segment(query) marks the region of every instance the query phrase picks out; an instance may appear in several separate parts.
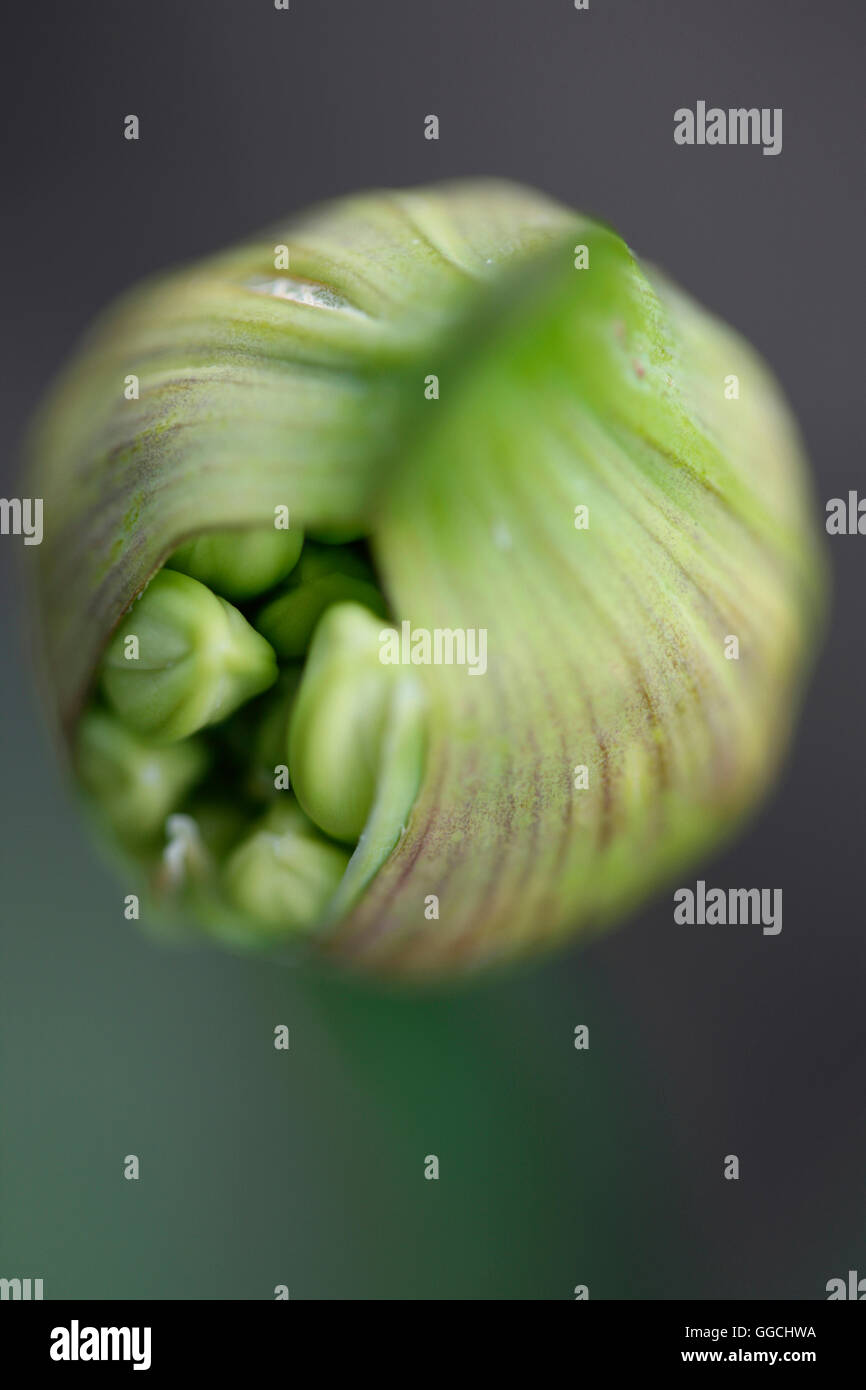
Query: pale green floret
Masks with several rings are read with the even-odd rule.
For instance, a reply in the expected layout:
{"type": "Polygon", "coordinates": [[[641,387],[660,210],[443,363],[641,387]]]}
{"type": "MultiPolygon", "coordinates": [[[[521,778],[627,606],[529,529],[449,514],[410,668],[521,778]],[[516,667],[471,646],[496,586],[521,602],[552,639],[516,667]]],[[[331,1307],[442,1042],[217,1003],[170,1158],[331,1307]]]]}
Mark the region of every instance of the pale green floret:
{"type": "Polygon", "coordinates": [[[290,718],[303,670],[296,666],[281,671],[277,684],[266,696],[256,711],[257,717],[247,747],[247,765],[249,769],[249,788],[260,795],[273,795],[275,790],[276,768],[283,769],[287,764],[288,731],[290,718]]]}
{"type": "Polygon", "coordinates": [[[78,775],[85,790],[109,825],[123,840],[144,841],[160,835],[166,818],[203,774],[208,762],[208,752],[199,740],[188,740],[166,747],[152,747],[106,712],[92,708],[83,716],[78,732],[75,758],[78,775]]]}
{"type": "Polygon", "coordinates": [[[342,879],[349,857],[346,851],[324,839],[295,803],[287,798],[276,803],[248,838],[234,850],[226,864],[224,879],[231,902],[245,916],[280,936],[305,929],[323,918],[328,904],[342,879]]]}
{"type": "Polygon", "coordinates": [[[334,919],[354,903],[403,836],[421,784],[427,746],[428,702],[423,687],[413,674],[400,672],[389,704],[388,719],[381,749],[374,800],[356,848],[334,899],[329,906],[329,913],[334,919]]]}
{"type": "Polygon", "coordinates": [[[262,594],[283,580],[295,566],[301,553],[304,538],[303,531],[295,529],[282,530],[271,526],[220,531],[196,538],[176,550],[166,563],[166,567],[197,579],[224,597],[236,601],[244,601],[262,594]]]}
{"type": "Polygon", "coordinates": [[[222,862],[233,847],[238,844],[249,828],[249,816],[248,809],[240,798],[227,796],[219,797],[206,793],[196,794],[186,804],[184,809],[196,826],[201,841],[213,862],[222,862]]]}
{"type": "Polygon", "coordinates": [[[254,630],[238,610],[196,580],[176,572],[165,570],[158,573],[121,623],[106,654],[101,682],[107,699],[123,722],[139,733],[161,743],[174,742],[227,717],[242,703],[269,688],[277,678],[276,660],[270,644],[254,630]]]}
{"type": "Polygon", "coordinates": [[[361,605],[384,617],[387,610],[370,568],[353,551],[316,547],[308,544],[284,591],[265,606],[256,620],[256,627],[272,645],[280,658],[301,658],[307,650],[315,627],[324,612],[336,603],[353,602],[361,605]]]}
{"type": "Polygon", "coordinates": [[[399,668],[380,663],[380,621],[368,610],[351,602],[330,607],[316,629],[291,717],[289,733],[289,764],[292,787],[302,807],[321,829],[334,838],[353,845],[359,839],[373,803],[390,704],[399,681],[399,668]]]}

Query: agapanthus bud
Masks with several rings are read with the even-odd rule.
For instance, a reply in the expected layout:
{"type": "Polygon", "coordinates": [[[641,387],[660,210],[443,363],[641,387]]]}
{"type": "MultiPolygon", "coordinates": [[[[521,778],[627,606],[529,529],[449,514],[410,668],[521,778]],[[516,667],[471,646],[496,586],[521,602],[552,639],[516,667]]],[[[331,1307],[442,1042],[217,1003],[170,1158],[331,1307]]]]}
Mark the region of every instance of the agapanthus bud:
{"type": "Polygon", "coordinates": [[[37,595],[50,690],[88,791],[128,833],[141,814],[135,857],[157,897],[232,943],[301,941],[340,960],[396,975],[449,974],[504,960],[613,920],[732,832],[767,789],[787,745],[825,602],[823,568],[802,446],[777,384],[752,349],[634,255],[611,230],[513,184],[471,183],[344,199],[131,294],[102,320],[60,382],[35,434],[32,491],[45,500],[37,595]],[[153,798],[141,790],[142,739],[186,750],[193,735],[202,761],[158,760],[153,798]],[[291,271],[274,275],[273,245],[287,246],[291,271]],[[117,725],[103,726],[93,703],[102,691],[117,725]],[[134,402],[117,389],[129,372],[141,382],[134,402]],[[293,528],[279,537],[273,518],[285,511],[293,528]],[[153,846],[152,829],[164,816],[165,844],[153,846]]]}
{"type": "Polygon", "coordinates": [[[168,816],[206,772],[209,758],[203,742],[190,738],[166,747],[149,745],[107,712],[94,707],[86,713],[77,732],[76,775],[106,826],[123,841],[147,841],[161,836],[168,816]]]}
{"type": "Polygon", "coordinates": [[[217,533],[195,538],[177,549],[166,562],[166,567],[186,574],[202,582],[224,598],[239,602],[263,593],[285,578],[297,563],[303,544],[303,533],[296,529],[279,529],[272,526],[217,533]]]}
{"type": "Polygon", "coordinates": [[[278,674],[273,651],[237,609],[194,579],[167,569],[157,573],[110,644],[102,667],[102,687],[110,705],[128,727],[158,742],[174,742],[229,716],[237,707],[273,684],[278,674]]]}
{"type": "Polygon", "coordinates": [[[280,658],[302,658],[308,649],[312,634],[321,615],[334,603],[351,602],[363,605],[381,616],[385,615],[385,605],[371,569],[355,551],[341,546],[316,547],[308,545],[284,590],[269,602],[256,617],[256,627],[268,640],[280,658]]]}
{"type": "Polygon", "coordinates": [[[289,763],[295,794],[307,814],[332,838],[353,845],[359,841],[373,805],[380,772],[381,752],[390,721],[391,703],[399,683],[395,668],[381,664],[380,624],[368,610],[352,603],[341,603],[329,609],[317,627],[291,717],[289,736],[289,763]]]}

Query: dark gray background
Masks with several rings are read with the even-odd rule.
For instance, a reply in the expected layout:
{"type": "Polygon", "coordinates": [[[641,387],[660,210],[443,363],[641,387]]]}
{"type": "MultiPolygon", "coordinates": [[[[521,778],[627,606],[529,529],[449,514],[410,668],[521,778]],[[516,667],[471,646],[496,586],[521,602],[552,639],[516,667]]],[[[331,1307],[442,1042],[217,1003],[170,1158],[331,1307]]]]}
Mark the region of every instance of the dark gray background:
{"type": "MultiPolygon", "coordinates": [[[[277,1281],[298,1297],[569,1297],[574,1282],[590,1282],[592,1297],[823,1298],[826,1279],[866,1265],[866,1159],[863,884],[864,537],[829,541],[835,576],[834,616],[787,772],[771,803],[735,848],[701,870],[709,882],[783,886],[785,927],[777,939],[746,929],[677,930],[667,895],[603,942],[455,997],[400,999],[338,982],[296,979],[218,954],[162,952],[118,921],[116,880],[99,865],[60,787],[33,702],[17,613],[20,542],[0,539],[3,816],[0,857],[2,1027],[0,1275],[45,1276],[47,1296],[269,1297],[277,1281]],[[277,1073],[268,1035],[276,1021],[293,1025],[292,1081],[277,1073]],[[569,1041],[575,1022],[591,1023],[594,1052],[578,1080],[569,1041]],[[443,1149],[456,1184],[418,1182],[423,1154],[443,1149]],[[143,1154],[138,1191],[118,1179],[124,1153],[143,1154]],[[722,1157],[740,1154],[742,1181],[722,1182],[722,1157]]],[[[490,172],[526,181],[614,224],[638,253],[655,261],[753,341],[778,372],[802,424],[816,471],[818,503],[863,484],[863,7],[859,0],[593,0],[586,14],[559,0],[294,0],[287,15],[265,0],[80,0],[6,11],[2,108],[3,495],[15,494],[22,426],[87,320],[117,292],[148,271],[214,249],[314,200],[358,188],[490,172]],[[723,106],[783,107],[784,151],[773,159],[752,148],[676,148],[672,112],[699,99],[723,106]],[[140,143],[122,139],[123,115],[141,116],[140,143]],[[426,113],[441,116],[440,142],[422,139],[426,113]]]]}

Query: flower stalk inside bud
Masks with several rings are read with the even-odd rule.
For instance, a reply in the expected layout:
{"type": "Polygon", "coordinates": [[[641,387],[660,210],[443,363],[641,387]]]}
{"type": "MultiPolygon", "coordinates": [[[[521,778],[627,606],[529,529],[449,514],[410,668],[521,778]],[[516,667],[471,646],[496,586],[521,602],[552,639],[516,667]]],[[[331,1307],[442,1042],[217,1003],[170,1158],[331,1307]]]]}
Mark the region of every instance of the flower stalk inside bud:
{"type": "Polygon", "coordinates": [[[258,528],[214,533],[190,541],[175,551],[125,615],[104,656],[96,696],[80,727],[76,749],[79,778],[95,814],[118,848],[145,867],[161,900],[190,908],[219,934],[263,943],[298,935],[324,923],[337,896],[342,911],[353,891],[360,891],[400,838],[420,783],[424,750],[424,699],[414,677],[381,662],[379,634],[388,610],[363,543],[318,544],[297,533],[258,528]]]}

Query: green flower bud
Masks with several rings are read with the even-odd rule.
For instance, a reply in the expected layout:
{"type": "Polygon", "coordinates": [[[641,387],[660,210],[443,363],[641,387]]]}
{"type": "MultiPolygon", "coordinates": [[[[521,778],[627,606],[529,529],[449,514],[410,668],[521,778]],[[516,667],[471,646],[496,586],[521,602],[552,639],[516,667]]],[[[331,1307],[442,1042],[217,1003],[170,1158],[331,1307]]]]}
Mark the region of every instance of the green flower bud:
{"type": "Polygon", "coordinates": [[[44,538],[34,558],[43,657],[56,718],[71,744],[100,684],[119,720],[159,743],[202,731],[212,767],[165,812],[170,839],[157,864],[149,847],[139,856],[150,881],[181,900],[214,937],[234,943],[300,937],[334,959],[398,976],[446,975],[512,959],[615,920],[732,835],[770,787],[788,744],[819,635],[827,588],[806,463],[795,423],[771,373],[745,342],[635,257],[611,230],[514,184],[476,182],[345,199],[132,293],[102,319],[60,381],[34,435],[29,492],[44,499],[44,538]],[[228,527],[269,528],[280,504],[312,541],[287,575],[251,529],[243,563],[226,547],[228,527]],[[180,562],[224,592],[255,571],[255,629],[197,579],[162,567],[181,548],[180,562]],[[248,819],[245,833],[209,842],[194,813],[211,798],[248,819]],[[276,682],[276,658],[301,665],[299,689],[257,701],[276,682]],[[292,275],[273,277],[274,243],[289,247],[292,275]],[[285,763],[291,787],[266,785],[270,759],[285,763]],[[118,386],[130,372],[140,379],[140,399],[124,400],[118,386]],[[263,795],[274,802],[267,825],[257,824],[263,795]],[[138,636],[139,660],[129,660],[127,636],[138,636]]]}
{"type": "Polygon", "coordinates": [[[233,851],[225,867],[225,879],[229,897],[235,908],[254,924],[278,938],[307,928],[321,919],[345,872],[349,856],[346,851],[326,840],[291,800],[277,802],[249,837],[233,851]]]}
{"type": "Polygon", "coordinates": [[[332,605],[344,602],[360,604],[384,617],[386,609],[370,568],[354,552],[340,548],[318,548],[308,545],[285,591],[266,605],[256,619],[255,626],[272,645],[279,658],[301,658],[307,651],[313,631],[323,612],[332,605]]]}
{"type": "Polygon", "coordinates": [[[161,834],[166,818],[204,773],[208,762],[208,751],[201,742],[191,739],[166,747],[154,747],[145,742],[104,711],[94,708],[86,713],[78,729],[75,754],[75,767],[82,786],[99,814],[123,841],[145,841],[161,834]]]}
{"type": "Polygon", "coordinates": [[[277,683],[264,695],[244,706],[230,719],[214,731],[220,739],[220,756],[230,758],[239,787],[248,796],[259,801],[272,799],[275,794],[280,794],[284,768],[288,771],[287,758],[289,721],[302,673],[301,665],[291,665],[281,670],[277,683]]]}
{"type": "Polygon", "coordinates": [[[303,532],[296,530],[279,530],[272,527],[248,528],[197,537],[176,550],[166,562],[166,567],[197,579],[222,596],[237,602],[247,600],[263,593],[285,578],[297,563],[303,544],[303,532]]]}
{"type": "Polygon", "coordinates": [[[252,628],[240,612],[196,580],[165,569],[155,576],[122,624],[106,653],[102,676],[103,692],[119,718],[133,730],[162,743],[177,741],[231,714],[241,703],[271,686],[277,677],[277,667],[271,646],[252,628]]]}
{"type": "Polygon", "coordinates": [[[289,765],[294,791],[302,807],[321,829],[333,838],[353,845],[359,840],[372,807],[377,785],[381,755],[392,699],[399,684],[396,668],[381,663],[380,624],[367,610],[355,604],[339,604],[328,610],[317,628],[293,710],[289,734],[289,765]]]}

